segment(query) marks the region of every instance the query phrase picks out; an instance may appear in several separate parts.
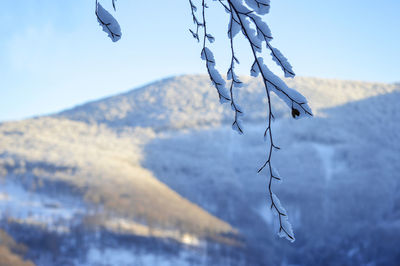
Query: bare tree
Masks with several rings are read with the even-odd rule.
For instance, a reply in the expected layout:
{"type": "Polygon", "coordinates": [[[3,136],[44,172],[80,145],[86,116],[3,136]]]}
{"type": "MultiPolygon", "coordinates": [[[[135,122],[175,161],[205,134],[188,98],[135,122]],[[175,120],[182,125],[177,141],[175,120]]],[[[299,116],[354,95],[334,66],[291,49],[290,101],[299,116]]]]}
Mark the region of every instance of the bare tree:
{"type": "MultiPolygon", "coordinates": [[[[272,123],[274,119],[271,100],[272,91],[286,103],[294,119],[298,119],[303,117],[312,116],[312,112],[304,96],[295,90],[287,86],[285,82],[271,71],[264,62],[265,50],[270,52],[270,56],[282,70],[285,77],[293,78],[295,74],[290,64],[280,51],[271,45],[272,37],[270,29],[263,19],[270,9],[270,0],[214,0],[229,15],[228,35],[230,42],[231,62],[227,72],[228,88],[225,80],[215,67],[216,63],[214,56],[207,44],[215,41],[214,36],[207,29],[207,11],[209,7],[206,0],[198,0],[197,4],[192,0],[188,0],[195,29],[189,29],[195,40],[202,43],[201,57],[205,62],[209,76],[217,91],[221,103],[229,102],[234,113],[232,128],[240,134],[244,132],[241,117],[243,113],[234,96],[233,89],[241,87],[242,83],[235,72],[235,66],[240,63],[235,54],[234,38],[240,33],[247,39],[254,61],[250,69],[250,74],[255,77],[261,76],[265,89],[268,106],[268,113],[264,138],[268,144],[265,163],[258,169],[259,173],[267,168],[268,181],[268,197],[271,204],[271,208],[277,214],[279,221],[279,236],[284,237],[293,242],[295,240],[292,227],[288,220],[287,212],[282,206],[278,198],[272,189],[273,180],[281,180],[279,173],[272,165],[272,159],[273,151],[281,149],[274,142],[272,130],[272,123]],[[201,7],[199,11],[197,5],[201,7]]],[[[121,31],[117,21],[96,1],[96,16],[103,29],[113,41],[118,41],[121,36],[121,31]]],[[[115,0],[112,0],[113,7],[115,11],[115,0]]]]}

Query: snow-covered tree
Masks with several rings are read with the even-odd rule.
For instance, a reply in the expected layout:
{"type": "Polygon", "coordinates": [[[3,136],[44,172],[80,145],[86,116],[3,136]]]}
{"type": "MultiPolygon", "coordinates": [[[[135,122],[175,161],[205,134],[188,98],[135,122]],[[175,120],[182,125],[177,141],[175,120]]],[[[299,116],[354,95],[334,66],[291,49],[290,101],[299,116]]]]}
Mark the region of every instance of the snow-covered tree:
{"type": "MultiPolygon", "coordinates": [[[[269,180],[268,185],[268,195],[272,209],[277,215],[279,222],[279,236],[284,237],[293,242],[295,240],[293,231],[286,212],[272,188],[273,180],[281,180],[279,173],[272,165],[272,157],[274,150],[280,149],[274,142],[272,127],[272,123],[274,119],[271,100],[271,92],[273,92],[287,104],[289,111],[294,119],[312,116],[312,112],[305,97],[293,88],[289,88],[284,81],[272,72],[263,61],[268,52],[275,63],[280,67],[287,78],[293,78],[295,74],[291,65],[283,54],[271,44],[272,38],[271,32],[263,16],[270,12],[270,0],[188,0],[192,17],[195,27],[189,31],[197,41],[202,43],[201,57],[204,61],[210,78],[216,89],[221,103],[230,103],[234,116],[232,128],[240,134],[245,133],[241,119],[243,111],[235,99],[233,90],[241,87],[242,83],[235,71],[235,66],[240,63],[235,53],[234,39],[240,32],[248,42],[254,61],[250,69],[250,74],[255,77],[261,76],[265,89],[268,106],[268,112],[264,137],[267,143],[267,150],[265,162],[258,171],[259,173],[266,169],[269,180]],[[219,4],[229,17],[227,32],[230,42],[231,62],[227,72],[227,82],[216,68],[215,56],[207,44],[214,42],[215,38],[208,30],[207,23],[207,9],[209,9],[209,2],[214,2],[215,6],[219,4]]],[[[97,19],[103,29],[114,42],[121,38],[121,29],[116,19],[96,1],[96,12],[97,19]]],[[[115,0],[111,0],[115,12],[115,0]]]]}

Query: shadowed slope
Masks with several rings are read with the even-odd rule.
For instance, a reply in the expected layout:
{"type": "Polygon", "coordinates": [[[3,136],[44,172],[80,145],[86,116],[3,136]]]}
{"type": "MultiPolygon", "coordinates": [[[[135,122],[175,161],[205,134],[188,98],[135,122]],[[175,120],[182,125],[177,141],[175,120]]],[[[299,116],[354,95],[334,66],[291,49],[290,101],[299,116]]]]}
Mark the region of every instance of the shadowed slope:
{"type": "Polygon", "coordinates": [[[370,261],[380,261],[386,265],[395,265],[399,254],[396,250],[400,225],[400,182],[399,178],[400,168],[400,92],[400,88],[393,92],[346,103],[342,105],[321,110],[325,115],[302,121],[287,119],[276,120],[274,124],[276,142],[282,148],[274,158],[274,164],[283,178],[282,184],[276,182],[272,185],[287,209],[297,236],[296,242],[292,245],[278,239],[274,228],[276,219],[271,213],[266,195],[267,179],[264,173],[257,175],[257,170],[265,155],[265,144],[262,138],[264,126],[260,124],[248,126],[245,134],[240,136],[225,126],[188,132],[170,132],[149,142],[144,150],[146,155],[145,166],[153,171],[160,180],[193,202],[201,204],[205,209],[223,219],[242,232],[246,240],[249,257],[248,264],[255,265],[262,261],[267,265],[278,265],[282,263],[282,257],[291,259],[286,263],[298,265],[363,265],[370,261]]]}

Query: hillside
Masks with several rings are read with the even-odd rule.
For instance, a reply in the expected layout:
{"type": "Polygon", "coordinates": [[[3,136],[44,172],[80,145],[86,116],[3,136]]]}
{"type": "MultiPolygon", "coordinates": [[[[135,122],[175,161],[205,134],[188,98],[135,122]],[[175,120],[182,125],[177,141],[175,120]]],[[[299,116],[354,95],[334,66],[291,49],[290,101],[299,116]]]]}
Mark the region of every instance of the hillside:
{"type": "MultiPolygon", "coordinates": [[[[158,81],[137,89],[118,95],[92,102],[61,112],[57,117],[64,117],[73,120],[96,124],[103,123],[115,130],[125,127],[150,127],[157,132],[162,130],[200,127],[206,125],[218,125],[232,120],[232,110],[227,106],[219,103],[216,93],[207,76],[179,76],[158,81]]],[[[350,81],[330,80],[314,78],[297,78],[286,80],[288,85],[302,92],[312,104],[313,111],[317,112],[322,108],[332,107],[352,101],[356,101],[381,94],[390,93],[396,89],[396,85],[350,81]]],[[[264,121],[266,111],[266,101],[265,92],[260,80],[243,77],[244,87],[236,90],[239,104],[245,108],[245,121],[264,121]]],[[[286,106],[273,94],[274,107],[276,118],[288,114],[286,106]]]]}
{"type": "Polygon", "coordinates": [[[256,171],[265,156],[265,145],[262,140],[263,125],[248,126],[244,136],[238,136],[227,127],[180,134],[170,133],[152,141],[145,150],[148,158],[145,162],[146,167],[152,169],[159,179],[192,201],[205,205],[206,209],[227,221],[249,238],[249,252],[268,261],[265,265],[281,263],[282,256],[299,265],[357,265],[381,259],[388,265],[394,265],[398,254],[393,248],[400,229],[400,211],[399,204],[400,138],[399,128],[400,108],[397,103],[400,99],[400,91],[321,110],[321,116],[299,122],[288,119],[277,121],[275,125],[275,135],[279,146],[283,148],[276,156],[274,162],[284,180],[282,185],[275,185],[275,189],[287,208],[297,234],[297,239],[293,246],[277,240],[274,235],[274,218],[269,212],[265,198],[267,180],[264,175],[257,175],[256,171]],[[379,240],[379,251],[372,251],[376,246],[379,240]],[[197,164],[190,163],[195,156],[197,164]],[[193,194],[193,185],[198,193],[193,194]],[[335,258],[328,263],[326,258],[335,258]],[[183,164],[180,158],[187,158],[183,164]]]}
{"type": "MultiPolygon", "coordinates": [[[[125,135],[117,135],[110,130],[103,126],[93,126],[64,119],[39,118],[18,122],[5,124],[0,127],[0,131],[2,136],[0,144],[0,163],[3,175],[8,180],[19,183],[34,193],[50,191],[57,184],[57,194],[70,187],[70,194],[80,194],[87,204],[95,204],[105,208],[106,212],[101,215],[118,217],[135,219],[130,223],[136,222],[139,230],[140,224],[151,225],[155,228],[170,228],[175,229],[179,223],[182,233],[195,233],[200,236],[211,237],[205,232],[226,233],[234,233],[233,229],[227,224],[209,215],[196,205],[192,204],[158,181],[151,172],[140,165],[142,155],[141,146],[156,136],[151,130],[136,129],[125,135]]],[[[112,224],[118,222],[108,219],[105,223],[112,224]]]]}
{"type": "Polygon", "coordinates": [[[8,234],[1,230],[0,231],[0,265],[4,265],[25,266],[33,266],[33,263],[30,261],[26,261],[22,258],[26,252],[26,247],[22,245],[15,242],[8,234]]]}
{"type": "Polygon", "coordinates": [[[396,265],[399,254],[396,248],[400,231],[399,154],[400,89],[399,85],[309,78],[298,78],[287,82],[307,96],[315,114],[313,119],[291,120],[287,110],[275,97],[274,108],[277,119],[274,124],[275,140],[282,149],[273,160],[285,181],[273,186],[287,208],[296,234],[296,242],[292,245],[276,237],[275,220],[266,206],[266,177],[255,173],[265,157],[265,144],[262,137],[265,120],[264,92],[258,80],[246,80],[249,85],[240,89],[238,98],[245,110],[245,136],[239,136],[229,128],[233,114],[229,107],[219,105],[216,93],[205,76],[180,76],[159,81],[129,92],[82,105],[52,116],[0,124],[0,172],[4,182],[0,190],[0,207],[2,211],[2,227],[19,241],[29,246],[28,258],[42,266],[45,259],[57,257],[59,263],[70,263],[72,257],[85,265],[198,265],[396,265]],[[52,239],[53,244],[41,245],[43,239],[52,239]],[[102,261],[99,254],[105,254],[102,261]]]}

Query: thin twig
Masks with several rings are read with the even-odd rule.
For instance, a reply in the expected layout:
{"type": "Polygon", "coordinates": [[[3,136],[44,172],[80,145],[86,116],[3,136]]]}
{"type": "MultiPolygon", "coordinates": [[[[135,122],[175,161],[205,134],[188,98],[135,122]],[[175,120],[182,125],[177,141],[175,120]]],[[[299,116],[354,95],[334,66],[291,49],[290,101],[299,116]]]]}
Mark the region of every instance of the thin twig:
{"type": "Polygon", "coordinates": [[[241,15],[245,15],[248,13],[244,14],[239,12],[232,3],[231,0],[228,0],[229,5],[231,12],[235,12],[236,15],[242,28],[243,33],[249,42],[251,47],[252,52],[261,75],[262,75],[263,80],[266,91],[268,102],[268,111],[269,109],[268,118],[268,126],[265,132],[265,136],[267,133],[269,137],[269,149],[267,161],[264,164],[259,170],[260,173],[268,164],[270,177],[269,179],[268,186],[269,197],[271,202],[271,208],[275,209],[276,213],[278,214],[279,220],[279,232],[284,232],[292,241],[294,238],[283,226],[282,220],[282,216],[287,216],[279,210],[273,197],[272,187],[272,183],[273,179],[276,179],[272,171],[272,166],[271,161],[273,149],[278,147],[274,145],[271,124],[272,118],[273,120],[272,107],[270,93],[268,86],[269,83],[274,86],[281,91],[293,102],[297,102],[290,97],[284,92],[280,89],[274,83],[267,79],[266,75],[263,71],[262,65],[258,59],[256,52],[257,46],[252,43],[248,33],[241,17],[241,15]]]}

